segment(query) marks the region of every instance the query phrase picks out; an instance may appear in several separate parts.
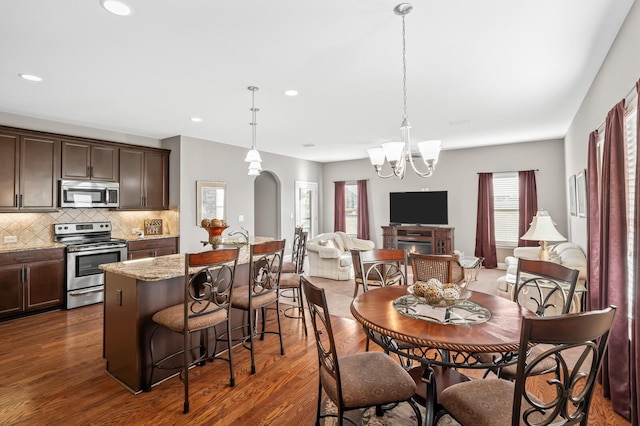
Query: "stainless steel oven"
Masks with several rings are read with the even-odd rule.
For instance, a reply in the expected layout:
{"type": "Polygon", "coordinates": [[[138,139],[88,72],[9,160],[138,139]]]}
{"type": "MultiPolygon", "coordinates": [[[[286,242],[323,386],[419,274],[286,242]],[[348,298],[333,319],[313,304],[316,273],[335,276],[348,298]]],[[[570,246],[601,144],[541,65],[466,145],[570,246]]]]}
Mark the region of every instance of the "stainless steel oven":
{"type": "Polygon", "coordinates": [[[119,262],[127,259],[127,241],[111,238],[111,222],[95,222],[93,223],[71,223],[54,225],[54,239],[67,245],[66,268],[66,309],[72,309],[78,307],[101,302],[104,300],[104,272],[99,268],[100,264],[119,262]]]}

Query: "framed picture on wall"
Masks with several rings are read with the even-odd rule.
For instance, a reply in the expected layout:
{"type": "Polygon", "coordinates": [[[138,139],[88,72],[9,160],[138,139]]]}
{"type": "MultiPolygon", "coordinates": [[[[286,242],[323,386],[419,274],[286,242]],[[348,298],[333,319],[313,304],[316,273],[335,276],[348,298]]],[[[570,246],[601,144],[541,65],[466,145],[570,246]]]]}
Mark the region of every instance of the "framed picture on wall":
{"type": "Polygon", "coordinates": [[[569,179],[569,195],[570,209],[570,213],[573,217],[577,215],[577,210],[576,187],[576,175],[572,175],[569,179]]]}
{"type": "Polygon", "coordinates": [[[587,213],[586,200],[586,169],[576,175],[576,192],[577,214],[580,217],[586,217],[587,213]]]}

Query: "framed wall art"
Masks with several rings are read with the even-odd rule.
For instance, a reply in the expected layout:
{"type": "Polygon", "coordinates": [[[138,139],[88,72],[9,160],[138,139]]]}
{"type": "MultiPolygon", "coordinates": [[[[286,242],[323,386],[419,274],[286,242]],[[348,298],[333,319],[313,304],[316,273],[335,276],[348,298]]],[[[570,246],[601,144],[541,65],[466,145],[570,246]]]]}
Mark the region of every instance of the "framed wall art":
{"type": "Polygon", "coordinates": [[[222,219],[226,220],[226,183],[222,182],[215,182],[197,181],[196,207],[197,217],[197,226],[201,225],[202,219],[222,219]]]}
{"type": "Polygon", "coordinates": [[[586,169],[576,175],[576,193],[577,215],[579,217],[586,217],[587,213],[586,190],[586,169]]]}
{"type": "Polygon", "coordinates": [[[569,199],[570,213],[573,217],[577,215],[577,210],[576,187],[576,175],[572,175],[569,179],[568,186],[569,184],[569,199]]]}

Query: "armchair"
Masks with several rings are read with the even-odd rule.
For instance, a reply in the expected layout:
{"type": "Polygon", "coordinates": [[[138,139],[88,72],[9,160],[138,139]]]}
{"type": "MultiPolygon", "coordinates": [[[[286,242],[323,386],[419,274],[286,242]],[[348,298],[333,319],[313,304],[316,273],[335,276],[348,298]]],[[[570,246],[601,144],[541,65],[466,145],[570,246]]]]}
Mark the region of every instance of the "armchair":
{"type": "Polygon", "coordinates": [[[365,240],[352,237],[343,232],[321,234],[307,241],[307,249],[309,264],[309,275],[336,280],[348,280],[354,278],[354,273],[350,249],[365,250],[369,250],[373,249],[375,245],[373,241],[365,240]]]}

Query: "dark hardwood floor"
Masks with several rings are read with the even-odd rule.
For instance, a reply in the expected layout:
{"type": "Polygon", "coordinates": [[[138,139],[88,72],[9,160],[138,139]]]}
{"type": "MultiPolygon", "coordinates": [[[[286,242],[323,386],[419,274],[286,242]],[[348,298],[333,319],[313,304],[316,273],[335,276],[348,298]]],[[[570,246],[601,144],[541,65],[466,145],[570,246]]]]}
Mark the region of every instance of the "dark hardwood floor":
{"type": "MultiPolygon", "coordinates": [[[[67,311],[56,311],[0,324],[0,425],[280,425],[314,425],[317,396],[317,356],[312,336],[305,337],[300,320],[282,318],[286,355],[280,356],[277,336],[269,335],[256,346],[257,374],[249,375],[249,351],[239,347],[234,348],[234,362],[236,373],[236,386],[230,389],[227,362],[219,361],[192,369],[190,375],[191,413],[182,414],[183,386],[176,376],[153,388],[152,392],[133,395],[105,373],[105,363],[102,357],[102,304],[67,311]]],[[[332,317],[340,353],[344,355],[364,350],[364,336],[358,323],[350,319],[332,317]]],[[[590,425],[629,425],[611,411],[611,406],[598,389],[591,408],[590,425]]]]}

